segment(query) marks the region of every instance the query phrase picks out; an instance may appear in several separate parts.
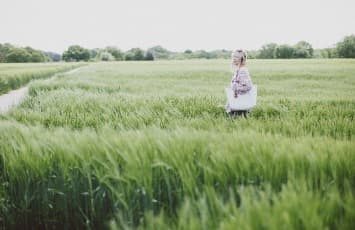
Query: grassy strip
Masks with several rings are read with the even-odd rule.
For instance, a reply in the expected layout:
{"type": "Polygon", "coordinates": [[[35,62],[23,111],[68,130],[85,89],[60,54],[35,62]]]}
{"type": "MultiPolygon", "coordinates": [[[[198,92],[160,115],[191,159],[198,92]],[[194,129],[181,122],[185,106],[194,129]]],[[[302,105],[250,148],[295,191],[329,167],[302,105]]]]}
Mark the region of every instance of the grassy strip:
{"type": "Polygon", "coordinates": [[[69,127],[75,129],[82,129],[88,127],[99,129],[105,126],[110,126],[120,130],[137,129],[153,126],[158,126],[165,129],[172,129],[178,127],[193,127],[197,129],[226,131],[250,129],[295,137],[304,135],[327,136],[343,139],[351,139],[355,129],[354,121],[355,101],[297,101],[281,100],[258,106],[252,112],[248,120],[240,119],[234,122],[226,115],[224,109],[218,106],[218,98],[210,96],[189,96],[185,97],[171,96],[163,98],[156,97],[145,99],[138,99],[130,98],[119,93],[104,93],[95,88],[85,89],[59,89],[47,91],[38,91],[34,88],[30,88],[32,97],[22,103],[20,107],[10,113],[11,118],[26,124],[40,124],[47,127],[69,127]]]}
{"type": "Polygon", "coordinates": [[[32,80],[37,79],[41,79],[49,77],[57,73],[64,72],[78,67],[81,64],[73,64],[62,63],[58,64],[17,64],[17,67],[13,64],[0,64],[0,94],[3,94],[15,89],[19,88],[23,86],[32,80]]]}
{"type": "MultiPolygon", "coordinates": [[[[104,128],[98,133],[92,130],[72,131],[65,129],[47,130],[40,127],[28,127],[6,122],[0,125],[1,157],[1,186],[2,201],[0,210],[7,226],[52,226],[62,226],[64,222],[68,227],[77,228],[91,227],[100,228],[110,219],[115,218],[118,226],[125,225],[133,227],[144,224],[143,218],[150,213],[161,214],[165,220],[163,224],[184,222],[183,217],[191,212],[192,224],[205,220],[198,215],[213,218],[204,223],[212,227],[223,223],[220,218],[227,218],[231,226],[236,220],[226,214],[226,209],[237,209],[230,215],[237,215],[240,209],[248,219],[242,222],[245,226],[253,225],[252,214],[261,215],[258,210],[267,203],[266,199],[259,201],[239,190],[245,187],[252,187],[256,189],[256,196],[262,196],[263,191],[274,198],[277,205],[281,198],[280,207],[269,206],[268,208],[277,210],[287,204],[288,195],[294,197],[290,209],[299,207],[313,199],[315,207],[325,209],[325,213],[332,213],[333,206],[343,210],[334,220],[322,221],[322,225],[304,219],[307,226],[313,223],[318,226],[347,226],[352,223],[354,214],[344,202],[351,201],[350,205],[354,203],[355,182],[355,165],[354,142],[340,141],[329,138],[287,138],[249,132],[216,133],[182,128],[174,131],[151,128],[138,131],[124,131],[118,132],[110,128],[104,128]],[[284,185],[292,187],[283,195],[284,185]],[[239,199],[239,204],[233,203],[233,199],[239,199]],[[185,205],[191,206],[187,213],[185,205]]],[[[315,218],[322,220],[322,212],[314,211],[315,218]]],[[[296,210],[296,214],[289,218],[297,218],[301,211],[296,210]]],[[[157,216],[150,220],[158,222],[157,216]]],[[[261,216],[260,222],[268,216],[261,216]]]]}

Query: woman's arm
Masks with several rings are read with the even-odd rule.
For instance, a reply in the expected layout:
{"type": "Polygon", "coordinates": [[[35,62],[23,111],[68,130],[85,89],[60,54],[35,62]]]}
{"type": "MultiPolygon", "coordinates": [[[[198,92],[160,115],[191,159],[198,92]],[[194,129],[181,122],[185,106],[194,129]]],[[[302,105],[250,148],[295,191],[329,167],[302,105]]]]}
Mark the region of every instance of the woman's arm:
{"type": "Polygon", "coordinates": [[[233,90],[235,94],[235,98],[238,95],[246,93],[252,88],[252,83],[249,74],[248,70],[243,69],[239,71],[238,76],[238,77],[233,78],[232,83],[232,90],[233,90]]]}
{"type": "Polygon", "coordinates": [[[236,76],[234,76],[231,81],[231,88],[234,93],[234,97],[237,97],[238,95],[238,80],[236,76]]]}

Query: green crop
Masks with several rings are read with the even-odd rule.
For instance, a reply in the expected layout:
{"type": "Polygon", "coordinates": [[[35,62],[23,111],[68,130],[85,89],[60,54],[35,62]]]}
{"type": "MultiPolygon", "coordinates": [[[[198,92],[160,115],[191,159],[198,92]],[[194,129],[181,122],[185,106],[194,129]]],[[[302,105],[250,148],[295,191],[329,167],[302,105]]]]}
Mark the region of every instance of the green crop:
{"type": "Polygon", "coordinates": [[[355,60],[252,60],[248,65],[254,83],[258,85],[258,104],[247,119],[241,118],[231,119],[224,111],[225,98],[224,87],[228,85],[231,75],[228,60],[210,60],[93,63],[71,74],[63,75],[51,80],[38,80],[30,84],[29,96],[23,103],[0,118],[0,226],[7,229],[39,228],[85,229],[353,229],[355,225],[355,145],[354,138],[355,90],[355,60]]]}
{"type": "Polygon", "coordinates": [[[41,63],[39,64],[28,63],[24,64],[0,64],[0,94],[7,93],[8,91],[16,89],[26,84],[32,80],[36,79],[40,79],[47,78],[57,73],[63,72],[80,66],[83,64],[59,63],[41,63]]]}

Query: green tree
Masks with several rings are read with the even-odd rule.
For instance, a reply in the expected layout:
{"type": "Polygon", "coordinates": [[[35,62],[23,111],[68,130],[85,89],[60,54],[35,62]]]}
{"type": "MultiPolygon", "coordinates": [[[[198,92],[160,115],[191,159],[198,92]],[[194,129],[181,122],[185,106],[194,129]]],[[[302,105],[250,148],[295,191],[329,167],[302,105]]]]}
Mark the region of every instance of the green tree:
{"type": "Polygon", "coordinates": [[[101,51],[101,49],[97,48],[93,49],[91,49],[89,50],[90,54],[90,59],[94,59],[97,58],[98,55],[101,51]]]}
{"type": "Polygon", "coordinates": [[[292,58],[294,53],[294,48],[292,46],[285,44],[283,45],[277,46],[277,48],[275,50],[275,58],[286,59],[292,58]]]}
{"type": "Polygon", "coordinates": [[[161,46],[156,46],[149,48],[148,51],[151,52],[155,59],[167,59],[171,56],[172,52],[166,49],[161,46]]]}
{"type": "Polygon", "coordinates": [[[138,48],[133,48],[129,50],[128,50],[125,55],[125,60],[144,60],[144,51],[142,49],[138,48]]]}
{"type": "Polygon", "coordinates": [[[75,45],[71,46],[64,52],[62,56],[63,60],[68,61],[88,61],[90,58],[90,51],[78,45],[75,45]]]}
{"type": "Polygon", "coordinates": [[[336,48],[337,54],[342,58],[355,58],[355,35],[349,35],[351,36],[346,36],[343,40],[337,43],[336,48]]]}
{"type": "Polygon", "coordinates": [[[6,54],[3,50],[4,48],[2,44],[0,44],[0,63],[3,62],[5,62],[6,58],[5,60],[6,57],[6,54]]]}
{"type": "Polygon", "coordinates": [[[43,51],[34,49],[30,47],[20,48],[22,47],[16,47],[8,43],[4,43],[6,44],[0,44],[0,62],[42,62],[51,61],[51,58],[44,52],[43,51]]]}
{"type": "Polygon", "coordinates": [[[218,58],[229,59],[231,57],[231,53],[233,52],[223,49],[219,50],[215,50],[210,52],[212,57],[214,58],[218,58]]]}
{"type": "Polygon", "coordinates": [[[328,58],[337,58],[339,57],[337,51],[337,49],[335,48],[326,48],[321,51],[323,57],[328,58]]]}
{"type": "Polygon", "coordinates": [[[30,52],[29,54],[25,49],[19,48],[13,48],[6,56],[5,58],[7,63],[16,63],[29,62],[31,58],[30,52]]]}
{"type": "Polygon", "coordinates": [[[14,48],[11,44],[7,43],[3,44],[0,44],[0,62],[6,62],[6,57],[9,52],[14,48]]]}
{"type": "Polygon", "coordinates": [[[204,50],[197,50],[197,51],[193,53],[193,57],[196,58],[201,58],[210,59],[214,57],[208,52],[204,50]]]}
{"type": "Polygon", "coordinates": [[[314,52],[313,48],[311,44],[305,41],[300,41],[295,45],[294,50],[293,57],[296,58],[309,58],[313,57],[313,52],[314,52]]]}
{"type": "Polygon", "coordinates": [[[30,47],[25,47],[25,49],[30,55],[29,63],[30,62],[43,62],[47,61],[47,59],[43,52],[38,50],[36,50],[30,47]]]}
{"type": "Polygon", "coordinates": [[[276,48],[279,46],[275,43],[270,43],[263,45],[259,52],[257,56],[257,58],[266,59],[270,59],[275,58],[275,54],[276,48]]]}
{"type": "Polygon", "coordinates": [[[147,51],[145,55],[145,58],[143,59],[150,61],[154,60],[154,58],[153,54],[149,51],[147,51]]]}
{"type": "Polygon", "coordinates": [[[110,53],[106,51],[103,51],[98,54],[98,59],[102,61],[114,61],[115,59],[115,57],[110,53]]]}
{"type": "Polygon", "coordinates": [[[124,53],[120,50],[118,48],[111,46],[109,46],[104,49],[111,54],[117,62],[118,61],[124,60],[124,53]]]}

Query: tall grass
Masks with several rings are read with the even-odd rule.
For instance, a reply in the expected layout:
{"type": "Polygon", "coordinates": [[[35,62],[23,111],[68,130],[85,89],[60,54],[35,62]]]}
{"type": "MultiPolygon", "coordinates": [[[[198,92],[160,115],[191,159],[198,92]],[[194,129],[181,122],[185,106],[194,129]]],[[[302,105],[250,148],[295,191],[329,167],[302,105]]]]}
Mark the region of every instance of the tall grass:
{"type": "MultiPolygon", "coordinates": [[[[3,167],[2,171],[6,204],[4,208],[10,210],[3,214],[11,224],[18,226],[60,225],[66,223],[72,227],[99,227],[115,213],[119,216],[117,223],[135,226],[141,223],[145,214],[151,212],[157,214],[163,212],[170,218],[177,215],[187,202],[199,211],[199,202],[213,202],[230,205],[231,193],[243,202],[243,197],[239,197],[238,189],[253,187],[262,191],[267,188],[275,194],[283,191],[283,186],[291,184],[302,189],[321,200],[333,193],[341,198],[335,204],[339,209],[349,208],[337,221],[343,220],[346,216],[355,217],[348,204],[343,204],[343,193],[352,198],[355,186],[355,155],[353,151],[355,144],[351,142],[334,140],[330,138],[297,138],[291,143],[288,137],[276,137],[272,135],[263,135],[250,131],[246,132],[216,133],[186,129],[178,129],[174,131],[151,128],[138,131],[125,131],[117,132],[109,128],[105,128],[98,132],[88,130],[73,132],[63,129],[52,131],[37,127],[30,128],[10,123],[3,123],[0,137],[3,167]],[[200,199],[211,199],[206,201],[200,199]]],[[[300,199],[299,202],[309,202],[296,194],[294,199],[300,199]]],[[[215,224],[219,223],[219,219],[210,219],[215,224]]],[[[312,213],[318,218],[321,213],[312,213]]],[[[211,212],[220,212],[211,208],[211,212]]]]}
{"type": "Polygon", "coordinates": [[[11,90],[19,88],[32,80],[46,78],[52,76],[53,74],[63,72],[80,66],[80,64],[56,63],[50,63],[32,64],[25,63],[27,64],[0,64],[0,94],[6,93],[11,90]]]}
{"type": "Polygon", "coordinates": [[[29,97],[17,108],[0,118],[0,226],[7,229],[109,229],[338,229],[352,229],[355,225],[354,199],[355,185],[355,144],[353,140],[354,126],[354,60],[321,60],[261,61],[250,62],[250,71],[259,87],[258,105],[248,119],[230,119],[223,111],[224,97],[223,88],[229,81],[228,63],[224,61],[193,61],[93,64],[71,75],[66,75],[50,81],[37,81],[31,84],[29,97]]]}

